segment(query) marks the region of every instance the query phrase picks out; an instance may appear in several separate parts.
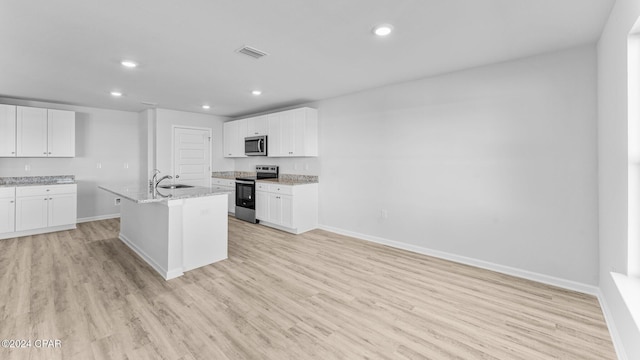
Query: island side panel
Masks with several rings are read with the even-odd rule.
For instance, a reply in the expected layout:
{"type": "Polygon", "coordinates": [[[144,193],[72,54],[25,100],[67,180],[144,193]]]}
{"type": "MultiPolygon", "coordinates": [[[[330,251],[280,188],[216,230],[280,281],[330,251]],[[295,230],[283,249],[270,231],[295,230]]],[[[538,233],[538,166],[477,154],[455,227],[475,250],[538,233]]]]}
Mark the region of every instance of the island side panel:
{"type": "Polygon", "coordinates": [[[183,227],[183,270],[186,271],[210,264],[228,258],[228,194],[223,194],[214,196],[198,198],[186,199],[182,209],[183,227]]]}
{"type": "Polygon", "coordinates": [[[168,266],[169,224],[169,208],[166,204],[156,203],[148,203],[138,204],[126,199],[122,199],[121,204],[121,209],[120,232],[119,238],[133,250],[166,279],[168,279],[170,270],[168,266]]]}

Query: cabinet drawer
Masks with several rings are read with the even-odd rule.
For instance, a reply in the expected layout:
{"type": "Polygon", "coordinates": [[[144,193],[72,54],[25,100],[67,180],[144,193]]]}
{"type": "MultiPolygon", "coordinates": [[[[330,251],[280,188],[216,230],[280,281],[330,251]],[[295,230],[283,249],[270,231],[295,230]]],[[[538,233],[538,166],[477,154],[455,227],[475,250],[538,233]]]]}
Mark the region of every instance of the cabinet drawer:
{"type": "Polygon", "coordinates": [[[217,185],[229,187],[235,187],[235,180],[218,178],[212,178],[212,183],[213,185],[217,185]]]}
{"type": "Polygon", "coordinates": [[[32,186],[16,187],[16,196],[27,196],[48,195],[55,194],[76,193],[77,184],[65,184],[63,185],[58,185],[36,186],[32,186]]]}
{"type": "Polygon", "coordinates": [[[15,196],[15,187],[4,187],[0,188],[0,198],[14,198],[15,196]]]}
{"type": "Polygon", "coordinates": [[[256,182],[256,191],[269,191],[268,186],[269,185],[264,183],[258,182],[256,182]]]}
{"type": "Polygon", "coordinates": [[[268,187],[269,185],[268,191],[274,193],[290,195],[294,194],[293,193],[293,186],[276,184],[269,184],[268,187]]]}

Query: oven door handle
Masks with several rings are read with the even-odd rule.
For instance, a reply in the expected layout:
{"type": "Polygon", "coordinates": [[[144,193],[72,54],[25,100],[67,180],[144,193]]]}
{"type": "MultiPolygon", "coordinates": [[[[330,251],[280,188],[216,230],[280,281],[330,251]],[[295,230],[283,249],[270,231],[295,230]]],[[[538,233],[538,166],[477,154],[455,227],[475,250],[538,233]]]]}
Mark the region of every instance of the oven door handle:
{"type": "Polygon", "coordinates": [[[237,185],[238,184],[241,184],[252,185],[256,183],[252,181],[250,181],[236,180],[237,185]]]}

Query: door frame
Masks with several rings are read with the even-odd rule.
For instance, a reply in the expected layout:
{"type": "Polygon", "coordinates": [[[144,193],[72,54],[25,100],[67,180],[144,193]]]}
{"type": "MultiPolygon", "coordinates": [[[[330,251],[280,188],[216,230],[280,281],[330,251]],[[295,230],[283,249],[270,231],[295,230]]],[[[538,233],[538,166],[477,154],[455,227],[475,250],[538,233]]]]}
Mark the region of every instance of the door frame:
{"type": "Polygon", "coordinates": [[[209,179],[211,178],[213,154],[213,132],[212,128],[180,125],[172,125],[171,129],[171,176],[173,176],[175,182],[175,130],[179,128],[180,129],[195,130],[203,130],[208,131],[209,137],[209,165],[208,163],[209,171],[209,179]]]}

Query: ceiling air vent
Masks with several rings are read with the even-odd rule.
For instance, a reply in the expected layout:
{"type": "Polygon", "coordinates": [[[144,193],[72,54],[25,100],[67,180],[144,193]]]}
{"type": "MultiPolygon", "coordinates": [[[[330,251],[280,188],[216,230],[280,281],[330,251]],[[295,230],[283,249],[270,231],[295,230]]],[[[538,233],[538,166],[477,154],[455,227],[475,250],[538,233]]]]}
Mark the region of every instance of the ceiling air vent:
{"type": "Polygon", "coordinates": [[[235,51],[237,52],[251,57],[255,59],[258,59],[262,57],[267,55],[268,54],[264,52],[254,48],[247,46],[243,46],[243,47],[235,51]]]}

